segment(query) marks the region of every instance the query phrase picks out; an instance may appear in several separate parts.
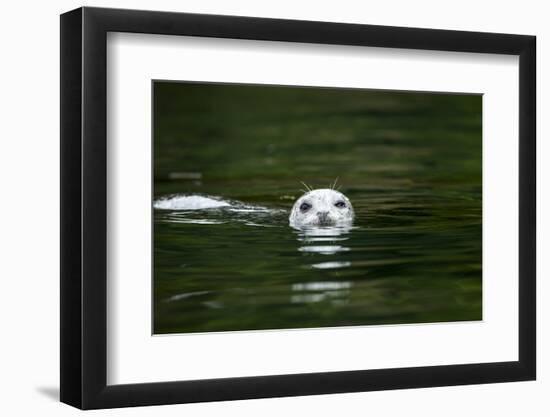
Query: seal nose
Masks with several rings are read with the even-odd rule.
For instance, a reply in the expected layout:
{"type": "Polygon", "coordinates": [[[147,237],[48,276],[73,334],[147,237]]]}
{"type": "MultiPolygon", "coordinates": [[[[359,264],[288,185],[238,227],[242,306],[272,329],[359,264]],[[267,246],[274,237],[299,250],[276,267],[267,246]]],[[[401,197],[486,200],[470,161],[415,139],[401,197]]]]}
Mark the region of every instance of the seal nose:
{"type": "Polygon", "coordinates": [[[317,215],[320,223],[324,223],[328,221],[329,218],[328,217],[329,212],[327,211],[320,211],[316,213],[318,214],[317,215]]]}

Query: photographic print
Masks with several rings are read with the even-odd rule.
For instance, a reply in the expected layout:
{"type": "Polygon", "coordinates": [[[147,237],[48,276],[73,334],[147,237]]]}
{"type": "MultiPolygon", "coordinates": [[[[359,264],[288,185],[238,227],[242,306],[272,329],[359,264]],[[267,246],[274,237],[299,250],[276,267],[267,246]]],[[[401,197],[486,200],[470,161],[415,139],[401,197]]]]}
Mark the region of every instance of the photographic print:
{"type": "Polygon", "coordinates": [[[153,334],[165,334],[450,322],[482,320],[482,95],[472,94],[192,82],[153,80],[153,197],[153,334]]]}
{"type": "Polygon", "coordinates": [[[526,381],[536,379],[536,37],[525,35],[234,16],[82,7],[61,15],[60,38],[60,401],[81,409],[96,409],[526,381]]]}

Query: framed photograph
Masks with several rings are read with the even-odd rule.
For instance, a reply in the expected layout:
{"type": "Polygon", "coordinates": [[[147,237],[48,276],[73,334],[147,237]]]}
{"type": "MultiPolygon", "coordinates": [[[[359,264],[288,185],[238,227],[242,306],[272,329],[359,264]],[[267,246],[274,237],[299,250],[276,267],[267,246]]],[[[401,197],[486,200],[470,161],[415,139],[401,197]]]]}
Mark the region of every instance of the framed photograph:
{"type": "Polygon", "coordinates": [[[534,36],[84,7],[61,15],[61,402],[87,409],[533,380],[536,374],[535,255],[535,40],[534,36]]]}

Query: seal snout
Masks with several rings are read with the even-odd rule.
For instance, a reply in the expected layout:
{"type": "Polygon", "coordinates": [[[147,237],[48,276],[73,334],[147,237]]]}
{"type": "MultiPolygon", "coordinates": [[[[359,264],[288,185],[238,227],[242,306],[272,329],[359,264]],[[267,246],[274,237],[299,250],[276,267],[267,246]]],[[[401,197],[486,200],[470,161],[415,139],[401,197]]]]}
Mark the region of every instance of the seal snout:
{"type": "Polygon", "coordinates": [[[332,220],[329,216],[329,212],[327,211],[318,211],[317,214],[318,219],[320,224],[322,225],[329,224],[333,221],[332,220]]]}

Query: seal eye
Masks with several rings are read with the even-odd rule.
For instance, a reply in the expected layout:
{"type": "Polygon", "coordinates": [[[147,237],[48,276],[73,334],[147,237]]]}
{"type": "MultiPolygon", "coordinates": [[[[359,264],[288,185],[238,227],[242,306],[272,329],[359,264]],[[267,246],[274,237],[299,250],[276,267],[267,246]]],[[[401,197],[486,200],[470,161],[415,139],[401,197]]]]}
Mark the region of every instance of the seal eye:
{"type": "Polygon", "coordinates": [[[309,203],[303,202],[300,206],[300,210],[303,212],[307,211],[308,210],[312,207],[309,203]]]}
{"type": "Polygon", "coordinates": [[[347,206],[346,205],[344,201],[339,201],[335,203],[335,206],[339,208],[343,208],[347,206]]]}

